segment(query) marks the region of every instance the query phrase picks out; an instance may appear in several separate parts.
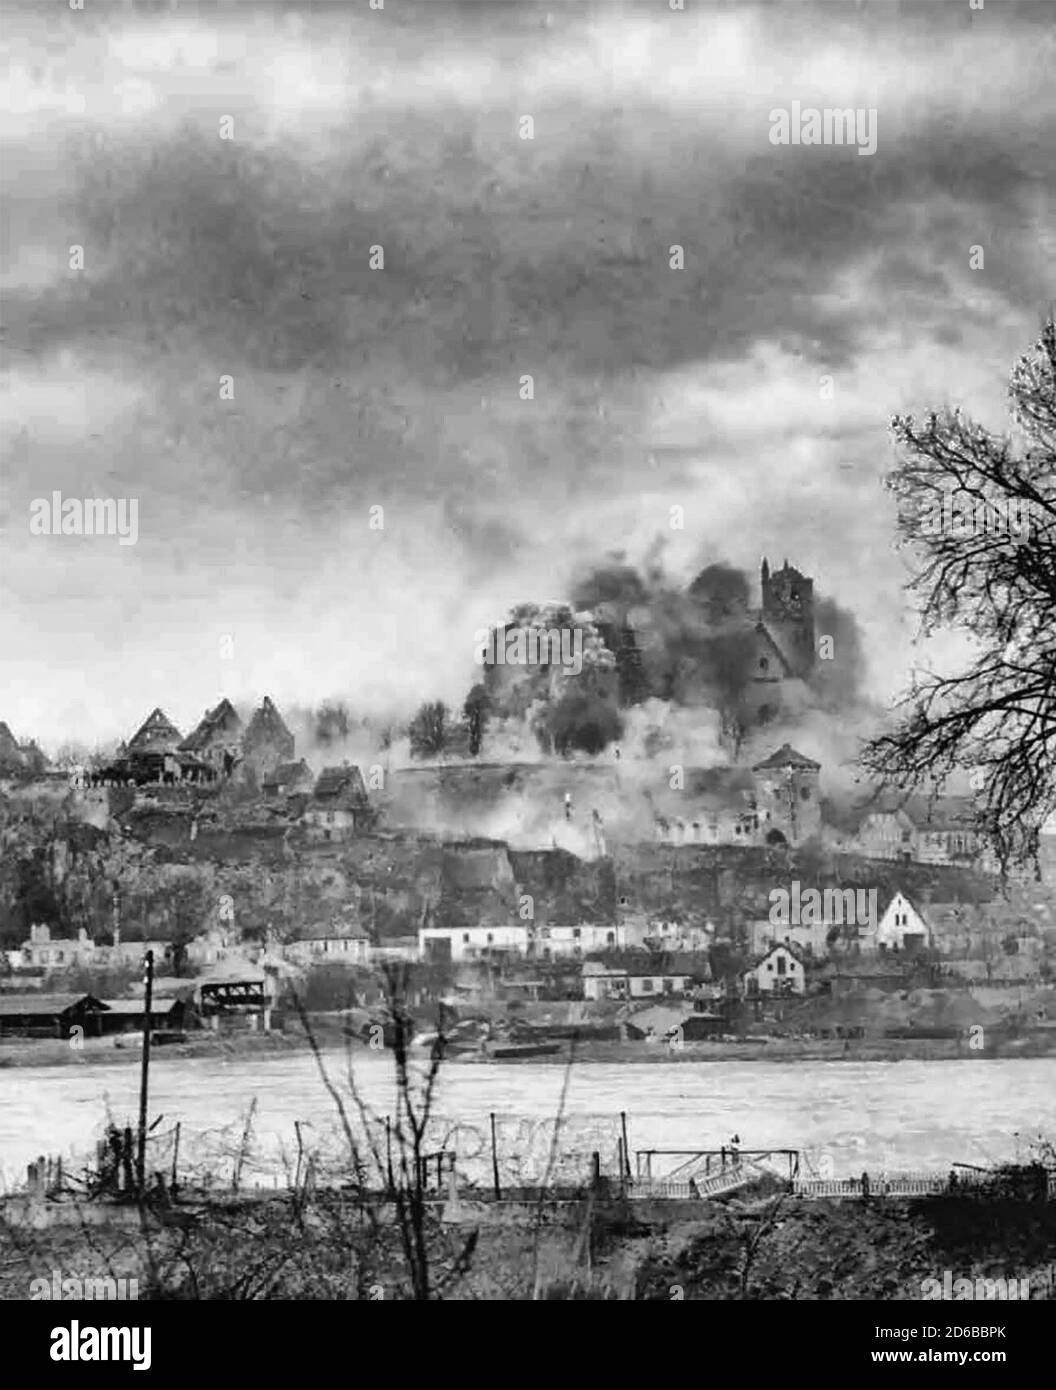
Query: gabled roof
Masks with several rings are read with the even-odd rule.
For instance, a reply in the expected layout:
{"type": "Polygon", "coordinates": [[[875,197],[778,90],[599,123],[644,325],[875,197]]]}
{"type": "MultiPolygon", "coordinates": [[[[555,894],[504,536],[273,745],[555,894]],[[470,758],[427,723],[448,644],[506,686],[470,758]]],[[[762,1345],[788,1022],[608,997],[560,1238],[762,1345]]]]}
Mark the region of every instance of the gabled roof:
{"type": "MultiPolygon", "coordinates": [[[[101,1001],[108,1012],[122,1016],[143,1016],[145,1011],[145,999],[129,999],[107,1000],[101,1001]]],[[[152,997],[151,1006],[151,1014],[166,1014],[172,1011],[181,1001],[174,997],[152,997]]]]}
{"type": "Polygon", "coordinates": [[[281,763],[263,779],[262,786],[277,786],[299,781],[312,777],[311,769],[303,757],[301,760],[281,763]]]}
{"type": "Polygon", "coordinates": [[[89,994],[27,994],[21,995],[0,993],[0,1016],[17,1017],[23,1016],[46,1015],[58,1016],[80,1004],[90,1008],[100,1008],[105,1007],[102,1002],[89,994]]]}
{"type": "Polygon", "coordinates": [[[170,721],[161,708],[157,707],[151,713],[128,742],[125,751],[130,754],[139,751],[156,751],[161,744],[170,744],[174,747],[180,743],[182,736],[174,724],[170,721]]]}
{"type": "Polygon", "coordinates": [[[820,763],[810,759],[793,748],[787,742],[763,761],[754,765],[752,771],[782,770],[789,767],[801,770],[809,770],[816,771],[820,770],[820,763]]]}
{"type": "Polygon", "coordinates": [[[341,766],[325,768],[318,778],[311,798],[313,803],[322,803],[329,809],[365,809],[369,807],[369,801],[361,772],[357,766],[348,764],[341,766]]]}
{"type": "Polygon", "coordinates": [[[288,740],[292,742],[293,736],[270,697],[265,696],[260,706],[253,715],[246,729],[244,739],[247,746],[262,742],[288,740]]]}
{"type": "Polygon", "coordinates": [[[805,969],[807,964],[805,956],[796,944],[780,941],[775,943],[762,954],[756,958],[748,968],[749,971],[754,971],[778,950],[783,950],[789,954],[805,969]]]}
{"type": "Polygon", "coordinates": [[[201,721],[180,745],[180,751],[196,752],[206,746],[214,734],[229,728],[236,738],[242,730],[242,721],[228,699],[224,698],[213,710],[207,710],[201,721]]]}
{"type": "Polygon", "coordinates": [[[0,756],[17,756],[19,752],[19,746],[6,722],[0,721],[0,756]]]}
{"type": "Polygon", "coordinates": [[[927,920],[925,914],[909,897],[903,890],[897,889],[892,894],[880,916],[881,921],[892,908],[898,898],[923,921],[927,920]]]}

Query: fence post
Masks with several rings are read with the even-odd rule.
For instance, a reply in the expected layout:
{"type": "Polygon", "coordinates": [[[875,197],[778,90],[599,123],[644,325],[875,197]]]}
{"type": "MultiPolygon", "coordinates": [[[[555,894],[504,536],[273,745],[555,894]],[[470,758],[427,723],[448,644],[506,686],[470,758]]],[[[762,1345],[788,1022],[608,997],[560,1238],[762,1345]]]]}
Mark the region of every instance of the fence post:
{"type": "Polygon", "coordinates": [[[497,1154],[495,1113],[490,1111],[490,1125],[492,1156],[492,1163],[494,1192],[496,1200],[501,1199],[501,1190],[497,1154]]]}

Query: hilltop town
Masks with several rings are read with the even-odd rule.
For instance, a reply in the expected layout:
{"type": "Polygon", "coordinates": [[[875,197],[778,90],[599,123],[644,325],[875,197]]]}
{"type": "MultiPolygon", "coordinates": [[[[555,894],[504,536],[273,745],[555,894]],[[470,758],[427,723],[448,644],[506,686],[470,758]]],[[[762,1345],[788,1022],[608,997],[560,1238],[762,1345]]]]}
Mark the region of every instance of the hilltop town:
{"type": "Polygon", "coordinates": [[[143,1027],[139,968],[151,948],[161,980],[153,1024],[175,1030],[276,1028],[295,988],[319,1013],[354,1005],[361,1023],[377,1013],[385,964],[405,962],[421,1005],[444,1000],[464,1033],[540,1039],[576,1032],[597,1042],[814,1039],[859,1043],[925,1039],[954,1051],[970,1045],[970,1027],[989,1024],[987,1046],[1041,1046],[1056,1033],[1052,980],[1056,937],[1053,837],[1044,837],[1044,878],[1002,884],[964,798],[864,797],[856,814],[834,808],[823,792],[823,767],[786,742],[752,764],[687,770],[678,788],[659,784],[647,798],[654,821],[649,839],[613,810],[622,792],[639,795],[644,773],[614,759],[550,760],[520,766],[468,759],[429,766],[309,765],[275,703],[267,697],[245,717],[223,699],[186,735],[157,707],[108,761],[60,769],[0,724],[3,858],[0,1035],[54,1037],[90,1011],[89,1036],[143,1027]],[[467,805],[494,819],[498,809],[545,801],[548,832],[529,844],[478,835],[444,836],[414,820],[465,822],[467,805]],[[780,921],[771,905],[787,889],[818,902],[780,921]],[[872,915],[855,909],[872,893],[872,915]]]}
{"type": "MultiPolygon", "coordinates": [[[[714,567],[691,585],[690,601],[705,604],[704,654],[713,633],[741,661],[736,702],[690,707],[691,722],[709,728],[719,758],[694,766],[674,743],[635,753],[613,741],[597,750],[510,757],[482,719],[472,757],[462,739],[402,758],[382,739],[364,762],[327,762],[325,744],[304,749],[270,696],[250,711],[224,697],[185,734],[159,706],[109,755],[53,767],[39,747],[0,724],[0,967],[0,1035],[56,1037],[90,1008],[89,1036],[143,1027],[135,996],[143,954],[152,949],[172,1030],[278,1029],[295,995],[320,1015],[354,1006],[360,1030],[382,1007],[384,969],[402,961],[423,1014],[442,1001],[467,1039],[495,1035],[539,1041],[573,1032],[600,1043],[784,1039],[892,1046],[908,1041],[961,1050],[982,1026],[989,1046],[1047,1047],[1056,1033],[1056,836],[1042,836],[1041,878],[1020,872],[1002,880],[970,797],[861,789],[852,797],[826,766],[774,732],[795,732],[819,645],[812,580],[787,563],[774,571],[762,560],[758,609],[714,567]]],[[[611,597],[577,618],[596,634],[594,667],[604,685],[635,679],[650,643],[611,597]]],[[[553,674],[509,667],[485,672],[493,712],[519,681],[554,682],[553,674]]],[[[703,701],[713,694],[714,651],[698,662],[703,701]]]]}

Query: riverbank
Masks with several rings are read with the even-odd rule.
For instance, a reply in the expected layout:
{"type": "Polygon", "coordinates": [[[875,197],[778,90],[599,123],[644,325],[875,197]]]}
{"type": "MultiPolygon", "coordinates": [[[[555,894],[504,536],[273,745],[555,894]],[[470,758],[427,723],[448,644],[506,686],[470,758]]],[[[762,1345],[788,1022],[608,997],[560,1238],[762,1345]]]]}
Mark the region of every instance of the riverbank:
{"type": "MultiPolygon", "coordinates": [[[[947,1276],[974,1281],[1015,1278],[1014,1298],[1056,1298],[1052,1272],[1056,1257],[1056,1202],[946,1196],[908,1200],[801,1201],[777,1190],[716,1202],[640,1203],[583,1192],[565,1202],[477,1204],[454,1211],[439,1201],[423,1211],[421,1249],[427,1256],[430,1294],[448,1301],[571,1300],[921,1300],[947,1276]]],[[[138,1299],[406,1300],[415,1296],[398,1220],[391,1204],[356,1201],[350,1193],[299,1193],[264,1197],[202,1194],[141,1217],[136,1207],[93,1208],[103,1218],[88,1225],[75,1219],[41,1229],[6,1222],[0,1204],[0,1235],[8,1255],[0,1268],[0,1300],[28,1299],[35,1279],[50,1281],[55,1269],[80,1280],[135,1279],[138,1299]]]]}
{"type": "MultiPolygon", "coordinates": [[[[640,1065],[703,1062],[813,1062],[938,1061],[1056,1057],[1056,1031],[1048,1030],[1018,1037],[990,1035],[979,1048],[965,1038],[910,1038],[820,1039],[777,1037],[670,1044],[655,1042],[602,1042],[591,1040],[562,1041],[556,1053],[524,1060],[555,1066],[567,1066],[570,1054],[577,1065],[602,1064],[640,1065]]],[[[137,1045],[116,1047],[114,1038],[84,1039],[75,1046],[66,1040],[0,1040],[0,1068],[78,1066],[88,1063],[119,1067],[138,1064],[141,1052],[137,1045]]],[[[190,1035],[187,1041],[152,1048],[152,1060],[203,1058],[236,1058],[309,1052],[309,1041],[299,1028],[282,1032],[190,1035]]],[[[347,1042],[341,1025],[332,1018],[312,1020],[318,1045],[328,1048],[347,1042]]],[[[450,1057],[446,1066],[493,1066],[497,1063],[483,1054],[463,1053],[450,1057]]],[[[363,1042],[351,1041],[353,1054],[371,1051],[363,1042]]],[[[501,1065],[523,1065],[516,1059],[505,1059],[501,1065]]]]}

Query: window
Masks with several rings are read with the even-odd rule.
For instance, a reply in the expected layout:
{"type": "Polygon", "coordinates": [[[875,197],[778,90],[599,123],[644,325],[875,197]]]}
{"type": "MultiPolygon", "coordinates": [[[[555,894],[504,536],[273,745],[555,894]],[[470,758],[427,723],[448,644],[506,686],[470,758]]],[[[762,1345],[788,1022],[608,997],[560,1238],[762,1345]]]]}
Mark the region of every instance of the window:
{"type": "Polygon", "coordinates": [[[464,944],[468,944],[470,940],[470,936],[468,932],[462,934],[463,935],[462,939],[464,944]]]}
{"type": "Polygon", "coordinates": [[[642,993],[653,992],[653,982],[651,978],[644,978],[642,981],[642,993]]]}
{"type": "Polygon", "coordinates": [[[785,956],[779,956],[777,959],[777,972],[779,976],[785,975],[787,963],[785,956]]]}
{"type": "Polygon", "coordinates": [[[760,669],[764,671],[768,670],[769,663],[767,658],[763,657],[764,658],[760,658],[759,665],[760,669]]]}
{"type": "Polygon", "coordinates": [[[613,931],[608,931],[606,935],[606,943],[610,945],[615,944],[615,935],[613,931]]]}
{"type": "Polygon", "coordinates": [[[573,929],[572,935],[574,940],[579,940],[581,937],[581,929],[577,927],[573,929]]]}
{"type": "Polygon", "coordinates": [[[549,939],[551,935],[551,932],[549,928],[542,928],[542,935],[544,939],[549,939]]]}
{"type": "Polygon", "coordinates": [[[491,944],[493,941],[493,933],[489,932],[486,938],[488,944],[491,944]]]}
{"type": "Polygon", "coordinates": [[[800,788],[800,797],[805,802],[810,800],[810,787],[805,786],[800,788]]]}
{"type": "Polygon", "coordinates": [[[767,963],[767,971],[772,973],[774,968],[773,963],[767,963]]]}

